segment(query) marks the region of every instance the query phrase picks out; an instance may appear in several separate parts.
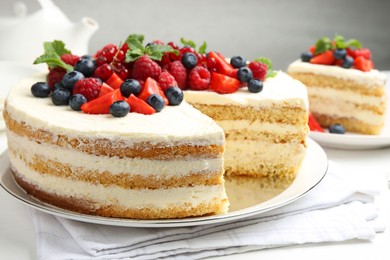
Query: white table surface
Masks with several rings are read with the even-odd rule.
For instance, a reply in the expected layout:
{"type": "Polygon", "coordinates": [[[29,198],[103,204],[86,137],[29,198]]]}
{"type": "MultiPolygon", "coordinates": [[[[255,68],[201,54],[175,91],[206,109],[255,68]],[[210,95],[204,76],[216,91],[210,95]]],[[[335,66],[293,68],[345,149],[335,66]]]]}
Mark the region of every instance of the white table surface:
{"type": "MultiPolygon", "coordinates": [[[[380,208],[380,217],[386,221],[386,230],[382,233],[377,233],[376,238],[371,241],[362,241],[356,240],[334,243],[318,243],[293,246],[262,250],[247,253],[216,258],[214,259],[238,259],[242,260],[251,259],[260,259],[264,260],[271,259],[290,259],[299,257],[299,259],[322,259],[326,260],[335,259],[351,259],[355,260],[380,259],[390,259],[390,191],[388,190],[376,199],[380,208]]],[[[15,260],[32,260],[37,259],[36,254],[36,248],[33,225],[30,215],[29,208],[14,198],[0,187],[0,259],[15,260]]],[[[390,146],[389,148],[370,150],[340,150],[324,148],[330,160],[345,166],[359,167],[363,169],[367,169],[367,174],[386,174],[390,178],[390,146]]],[[[0,153],[6,149],[6,139],[5,132],[0,129],[0,153]]]]}

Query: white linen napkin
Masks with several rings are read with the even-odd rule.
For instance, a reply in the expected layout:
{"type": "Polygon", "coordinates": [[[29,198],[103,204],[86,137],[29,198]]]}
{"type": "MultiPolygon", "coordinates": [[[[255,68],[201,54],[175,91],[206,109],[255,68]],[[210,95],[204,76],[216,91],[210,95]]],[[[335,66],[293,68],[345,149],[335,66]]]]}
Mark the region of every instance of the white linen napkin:
{"type": "Polygon", "coordinates": [[[387,181],[384,174],[376,173],[369,173],[356,169],[344,169],[330,161],[328,173],[320,184],[299,200],[275,210],[249,218],[233,222],[190,227],[164,228],[132,228],[108,226],[81,222],[57,217],[34,210],[32,212],[36,234],[38,255],[39,259],[122,259],[126,258],[137,259],[154,259],[158,258],[171,259],[195,259],[225,255],[261,249],[307,243],[342,241],[353,239],[372,240],[377,232],[382,232],[385,228],[385,224],[378,215],[378,209],[374,203],[374,197],[387,188],[387,181]]]}

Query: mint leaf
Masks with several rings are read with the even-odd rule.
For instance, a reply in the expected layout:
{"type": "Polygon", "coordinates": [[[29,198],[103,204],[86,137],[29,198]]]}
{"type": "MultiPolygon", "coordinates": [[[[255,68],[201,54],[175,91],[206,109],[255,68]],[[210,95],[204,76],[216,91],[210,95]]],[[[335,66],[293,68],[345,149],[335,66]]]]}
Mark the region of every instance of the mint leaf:
{"type": "Polygon", "coordinates": [[[266,77],[267,78],[271,78],[275,77],[278,73],[277,71],[273,70],[267,70],[266,77]]]}
{"type": "Polygon", "coordinates": [[[363,47],[361,43],[357,40],[355,39],[351,39],[346,42],[347,47],[353,47],[359,49],[363,47]]]}
{"type": "Polygon", "coordinates": [[[134,61],[141,56],[144,55],[144,51],[140,49],[136,49],[132,50],[131,49],[127,50],[125,58],[125,62],[130,63],[128,62],[132,62],[134,61]]]}
{"type": "Polygon", "coordinates": [[[66,54],[70,54],[71,52],[65,48],[65,44],[61,41],[56,40],[52,42],[44,42],[44,54],[43,54],[34,60],[33,64],[35,64],[46,63],[50,68],[59,67],[63,68],[68,72],[72,71],[73,69],[72,65],[67,64],[61,60],[61,55],[66,54]]]}
{"type": "Polygon", "coordinates": [[[336,47],[336,48],[340,49],[344,49],[348,47],[343,36],[335,34],[337,35],[334,36],[334,40],[336,47]]]}
{"type": "Polygon", "coordinates": [[[194,42],[191,40],[186,40],[182,37],[180,40],[183,45],[185,46],[189,46],[195,49],[196,49],[196,45],[195,42],[194,42]]]}
{"type": "Polygon", "coordinates": [[[333,46],[332,45],[331,40],[327,37],[322,37],[324,38],[320,38],[316,43],[315,55],[316,54],[320,54],[328,50],[331,50],[333,46]]]}
{"type": "Polygon", "coordinates": [[[200,47],[199,46],[198,53],[202,54],[206,54],[207,45],[205,41],[204,41],[202,45],[200,47]]]}
{"type": "Polygon", "coordinates": [[[129,49],[133,50],[138,49],[144,50],[144,48],[143,44],[144,36],[142,35],[136,34],[132,34],[128,36],[125,42],[128,45],[129,49]]]}

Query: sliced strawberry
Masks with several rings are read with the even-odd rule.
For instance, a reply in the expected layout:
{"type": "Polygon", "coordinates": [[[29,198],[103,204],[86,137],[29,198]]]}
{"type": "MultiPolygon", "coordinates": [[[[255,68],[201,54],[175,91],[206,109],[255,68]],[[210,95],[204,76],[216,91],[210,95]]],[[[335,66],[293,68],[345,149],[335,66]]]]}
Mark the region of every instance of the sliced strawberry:
{"type": "Polygon", "coordinates": [[[139,98],[145,101],[148,99],[151,94],[157,94],[161,96],[164,100],[166,105],[170,104],[162,89],[160,88],[158,83],[157,82],[157,81],[150,77],[148,77],[145,82],[142,88],[140,94],[139,92],[138,98],[139,98]]]}
{"type": "Polygon", "coordinates": [[[335,60],[333,53],[331,50],[328,50],[316,56],[314,56],[311,60],[310,58],[310,63],[315,64],[332,65],[334,64],[335,60]]]}
{"type": "Polygon", "coordinates": [[[102,97],[102,96],[106,95],[106,94],[114,91],[114,89],[109,86],[109,85],[103,82],[103,84],[101,86],[98,97],[102,97]]]}
{"type": "Polygon", "coordinates": [[[374,67],[374,65],[372,61],[367,59],[362,56],[359,56],[355,58],[354,63],[354,68],[365,72],[372,70],[374,67]]]}
{"type": "Polygon", "coordinates": [[[214,59],[215,61],[215,66],[216,72],[217,72],[224,75],[230,75],[234,72],[232,72],[234,69],[232,65],[225,60],[222,56],[215,52],[211,52],[208,54],[208,58],[210,59],[214,59]]]}
{"type": "Polygon", "coordinates": [[[109,114],[110,106],[116,101],[125,100],[125,99],[121,94],[120,89],[118,89],[114,91],[106,94],[106,95],[97,98],[89,102],[85,103],[81,106],[81,110],[85,113],[90,114],[109,114]]]}
{"type": "Polygon", "coordinates": [[[123,82],[123,81],[115,72],[107,79],[106,83],[111,87],[114,89],[119,89],[121,85],[123,82]]]}
{"type": "Polygon", "coordinates": [[[322,132],[324,132],[324,130],[320,125],[313,115],[310,113],[309,112],[308,120],[308,124],[311,131],[322,132]]]}
{"type": "Polygon", "coordinates": [[[236,92],[240,87],[241,83],[240,81],[234,78],[221,74],[214,72],[212,72],[212,76],[210,85],[210,89],[220,94],[227,94],[236,92]]]}
{"type": "Polygon", "coordinates": [[[343,63],[343,60],[341,59],[337,59],[336,58],[335,65],[342,67],[343,63]]]}
{"type": "Polygon", "coordinates": [[[131,94],[127,100],[127,104],[128,102],[130,106],[130,112],[140,113],[141,114],[148,115],[153,114],[156,112],[154,108],[152,107],[142,99],[138,98],[133,94],[131,94]]]}
{"type": "Polygon", "coordinates": [[[371,52],[370,50],[366,48],[354,49],[346,48],[347,52],[347,54],[355,59],[356,58],[360,56],[361,56],[369,60],[371,59],[371,52]]]}
{"type": "Polygon", "coordinates": [[[315,54],[316,46],[314,45],[310,47],[309,50],[313,55],[315,54]]]}

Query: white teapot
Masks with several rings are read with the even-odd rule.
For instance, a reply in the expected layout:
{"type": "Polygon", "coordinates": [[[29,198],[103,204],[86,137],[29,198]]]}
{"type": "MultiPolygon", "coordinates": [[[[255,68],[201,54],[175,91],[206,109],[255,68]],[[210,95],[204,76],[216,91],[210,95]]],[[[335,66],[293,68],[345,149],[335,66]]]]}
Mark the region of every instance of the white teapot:
{"type": "Polygon", "coordinates": [[[59,8],[50,0],[38,0],[42,8],[38,11],[30,15],[25,15],[26,10],[20,2],[15,10],[15,18],[0,21],[0,60],[9,61],[17,61],[31,64],[35,59],[43,53],[43,42],[47,41],[60,40],[66,44],[66,48],[72,51],[73,54],[82,55],[88,53],[88,43],[90,38],[98,29],[98,24],[94,19],[87,17],[82,18],[78,23],[71,22],[59,8]]]}

